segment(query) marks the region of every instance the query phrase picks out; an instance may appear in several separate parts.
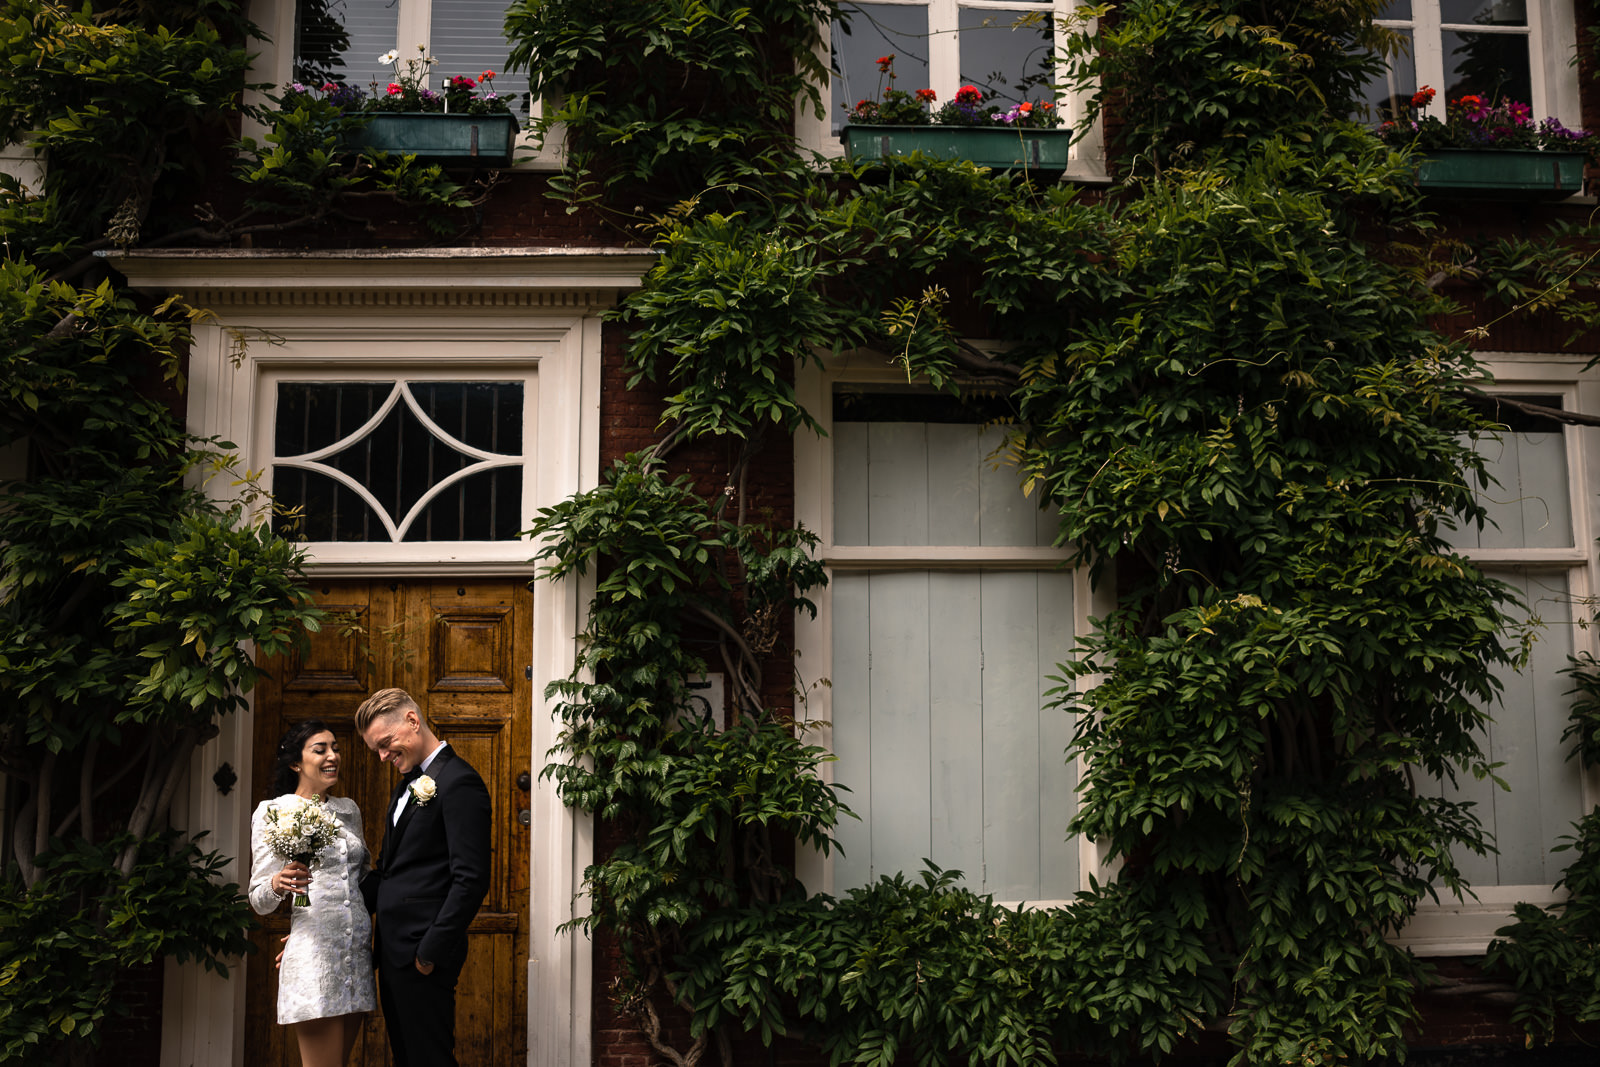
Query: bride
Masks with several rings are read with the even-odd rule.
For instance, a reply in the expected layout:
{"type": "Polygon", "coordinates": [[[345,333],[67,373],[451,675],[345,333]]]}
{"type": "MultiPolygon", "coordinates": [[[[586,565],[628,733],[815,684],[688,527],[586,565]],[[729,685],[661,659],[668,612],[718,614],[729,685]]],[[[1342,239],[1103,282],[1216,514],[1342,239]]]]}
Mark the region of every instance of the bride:
{"type": "Polygon", "coordinates": [[[305,798],[321,794],[341,825],[338,838],[324,849],[315,871],[276,855],[266,841],[263,824],[270,799],[257,806],[252,819],[252,869],[248,897],[256,913],[268,914],[292,893],[308,892],[309,907],[290,907],[290,936],[282,956],[277,1007],[279,1024],[293,1024],[303,1067],[342,1067],[362,1029],[363,1015],[375,1007],[376,998],[370,946],[372,925],[357,883],[368,864],[368,851],[363,838],[360,810],[352,799],[328,796],[328,790],[338,782],[340,756],[336,739],[321,721],[313,719],[291,725],[278,746],[271,797],[293,793],[305,798]]]}

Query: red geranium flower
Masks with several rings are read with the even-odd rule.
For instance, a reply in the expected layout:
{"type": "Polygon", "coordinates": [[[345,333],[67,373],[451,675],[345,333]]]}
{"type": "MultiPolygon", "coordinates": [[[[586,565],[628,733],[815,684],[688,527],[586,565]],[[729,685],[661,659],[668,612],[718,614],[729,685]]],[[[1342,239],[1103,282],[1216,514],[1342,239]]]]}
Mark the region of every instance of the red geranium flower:
{"type": "Polygon", "coordinates": [[[453,77],[450,83],[453,87],[471,89],[476,87],[476,82],[472,79],[465,76],[460,75],[453,77]]]}
{"type": "Polygon", "coordinates": [[[400,95],[403,91],[402,87],[396,83],[389,83],[386,90],[388,95],[400,95]]]}
{"type": "Polygon", "coordinates": [[[937,98],[934,90],[927,88],[917,90],[916,94],[917,100],[927,103],[934,102],[937,98]]]}
{"type": "Polygon", "coordinates": [[[1411,101],[1411,105],[1416,108],[1421,108],[1426,106],[1432,101],[1436,94],[1435,90],[1428,86],[1424,86],[1413,95],[1411,101]]]}
{"type": "Polygon", "coordinates": [[[890,55],[879,57],[876,61],[880,72],[887,72],[891,70],[895,58],[895,54],[888,54],[890,55]]]}
{"type": "Polygon", "coordinates": [[[981,101],[982,95],[981,91],[974,86],[969,85],[963,87],[958,90],[955,96],[956,103],[976,103],[981,101]]]}
{"type": "Polygon", "coordinates": [[[485,70],[480,76],[480,81],[490,81],[497,76],[496,73],[491,70],[485,70]]]}

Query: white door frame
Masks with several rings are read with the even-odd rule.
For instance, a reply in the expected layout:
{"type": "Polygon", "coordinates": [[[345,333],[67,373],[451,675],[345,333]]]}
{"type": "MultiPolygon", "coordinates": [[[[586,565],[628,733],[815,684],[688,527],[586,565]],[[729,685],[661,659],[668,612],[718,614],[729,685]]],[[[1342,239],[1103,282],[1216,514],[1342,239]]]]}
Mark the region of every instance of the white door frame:
{"type": "MultiPolygon", "coordinates": [[[[244,470],[262,469],[258,383],[271,369],[338,366],[394,366],[427,358],[457,359],[474,368],[523,368],[537,377],[534,472],[528,514],[598,485],[602,315],[654,262],[650,251],[528,248],[396,251],[262,252],[247,250],[170,250],[115,256],[114,265],[141,291],[182,297],[215,315],[196,327],[189,365],[189,429],[194,435],[236,442],[244,470]]],[[[558,931],[582,906],[578,889],[594,850],[591,820],[564,807],[550,781],[536,777],[532,793],[528,1033],[530,1065],[560,1067],[591,1062],[592,945],[586,938],[558,931]]],[[[175,804],[174,823],[193,831],[209,830],[208,845],[231,857],[223,876],[242,883],[250,814],[252,713],[248,710],[223,720],[221,733],[194,755],[188,786],[175,804]],[[240,781],[225,797],[210,778],[223,761],[232,764],[240,781]]],[[[164,992],[161,1063],[166,1067],[199,1063],[243,1065],[245,966],[231,968],[228,978],[168,962],[164,992]]],[[[589,590],[570,579],[535,585],[531,761],[541,767],[560,730],[544,687],[571,672],[589,590]]],[[[507,546],[392,546],[368,559],[350,546],[326,546],[310,560],[320,577],[418,573],[526,575],[533,546],[517,541],[507,546]]]]}

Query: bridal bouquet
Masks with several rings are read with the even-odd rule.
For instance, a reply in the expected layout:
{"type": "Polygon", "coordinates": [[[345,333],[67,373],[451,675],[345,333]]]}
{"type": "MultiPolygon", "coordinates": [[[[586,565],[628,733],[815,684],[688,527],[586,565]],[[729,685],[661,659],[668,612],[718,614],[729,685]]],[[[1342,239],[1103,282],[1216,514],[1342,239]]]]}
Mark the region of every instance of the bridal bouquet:
{"type": "MultiPolygon", "coordinates": [[[[269,803],[266,812],[264,832],[267,843],[279,857],[311,866],[324,848],[336,838],[340,825],[320,796],[305,798],[291,793],[269,803]]],[[[309,894],[302,892],[295,895],[293,905],[300,907],[309,906],[309,894]]]]}

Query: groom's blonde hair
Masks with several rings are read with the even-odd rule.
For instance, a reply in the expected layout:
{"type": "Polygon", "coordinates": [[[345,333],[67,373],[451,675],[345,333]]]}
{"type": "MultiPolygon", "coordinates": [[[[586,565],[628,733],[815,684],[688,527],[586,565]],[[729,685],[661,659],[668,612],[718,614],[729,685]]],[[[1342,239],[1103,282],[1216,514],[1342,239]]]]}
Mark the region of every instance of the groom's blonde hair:
{"type": "Polygon", "coordinates": [[[430,728],[427,717],[413,698],[402,688],[387,688],[376,693],[360,705],[355,714],[355,725],[358,735],[364,736],[374,720],[393,714],[402,714],[408,710],[414,711],[422,725],[430,728]]]}

